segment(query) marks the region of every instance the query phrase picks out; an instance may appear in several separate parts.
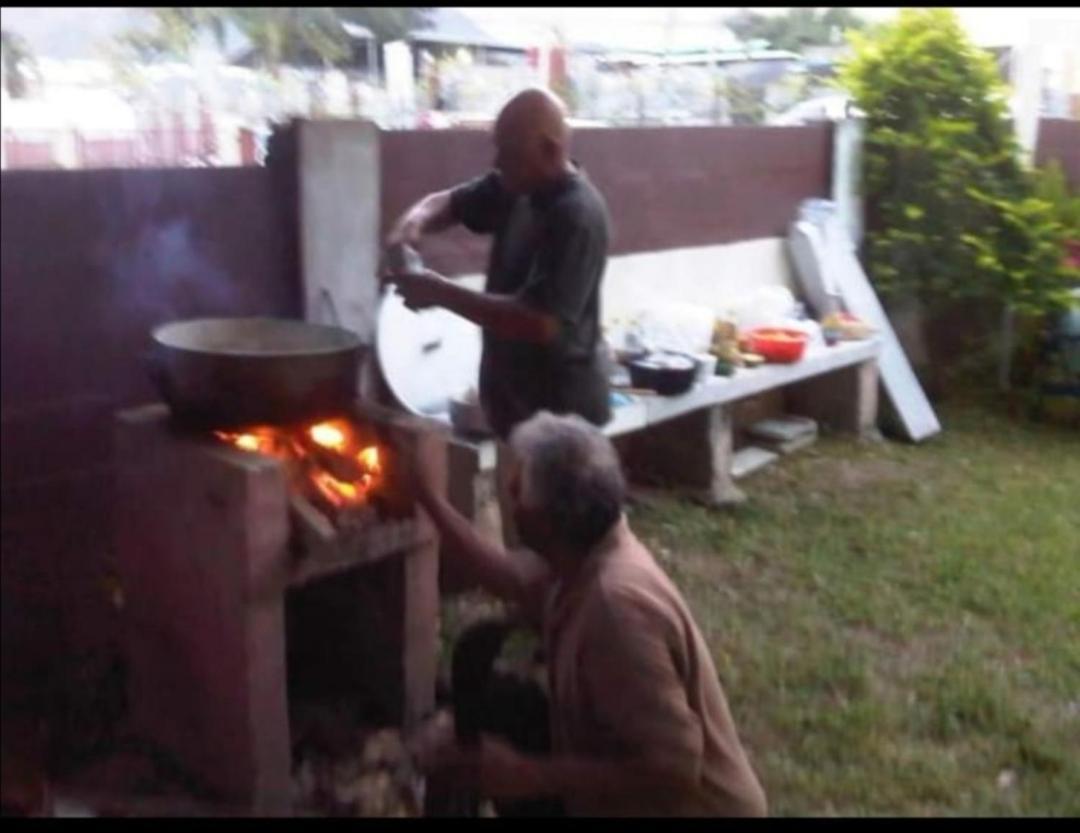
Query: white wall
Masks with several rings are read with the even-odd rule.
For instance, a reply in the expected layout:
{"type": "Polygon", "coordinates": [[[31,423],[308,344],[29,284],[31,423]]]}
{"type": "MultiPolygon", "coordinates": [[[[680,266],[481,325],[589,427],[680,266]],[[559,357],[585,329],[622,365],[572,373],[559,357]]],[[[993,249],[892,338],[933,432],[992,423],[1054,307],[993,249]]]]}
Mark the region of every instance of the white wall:
{"type": "Polygon", "coordinates": [[[720,314],[754,290],[763,286],[791,286],[784,238],[764,238],[727,244],[649,252],[610,257],[602,292],[603,315],[606,322],[619,318],[626,318],[644,309],[657,300],[700,304],[720,314]]]}
{"type": "MultiPolygon", "coordinates": [[[[654,304],[657,300],[699,304],[721,313],[758,288],[765,286],[781,286],[794,290],[794,283],[787,257],[785,238],[773,237],[720,245],[666,250],[610,257],[602,289],[602,313],[605,325],[619,319],[625,320],[654,304]]],[[[483,275],[473,274],[460,279],[470,288],[479,289],[483,286],[483,275]]]]}

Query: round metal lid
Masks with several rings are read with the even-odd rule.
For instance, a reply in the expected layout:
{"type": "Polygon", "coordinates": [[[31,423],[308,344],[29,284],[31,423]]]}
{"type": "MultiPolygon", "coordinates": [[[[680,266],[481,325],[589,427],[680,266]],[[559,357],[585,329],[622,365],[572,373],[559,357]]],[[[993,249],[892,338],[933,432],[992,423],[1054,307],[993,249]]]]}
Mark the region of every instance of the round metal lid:
{"type": "Polygon", "coordinates": [[[482,342],[480,329],[462,317],[442,309],[434,308],[416,312],[409,310],[395,291],[382,292],[376,330],[376,351],[380,369],[389,388],[400,404],[412,413],[449,420],[450,399],[463,395],[478,384],[482,342]]]}

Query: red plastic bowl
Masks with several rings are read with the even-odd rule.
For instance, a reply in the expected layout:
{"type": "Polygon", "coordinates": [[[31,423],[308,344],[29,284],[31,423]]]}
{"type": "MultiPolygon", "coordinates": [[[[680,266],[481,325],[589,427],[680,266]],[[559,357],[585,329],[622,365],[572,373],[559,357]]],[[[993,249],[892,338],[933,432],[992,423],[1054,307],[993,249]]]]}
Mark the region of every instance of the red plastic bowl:
{"type": "Polygon", "coordinates": [[[758,328],[748,333],[751,350],[773,363],[794,363],[801,359],[805,351],[809,338],[807,334],[798,330],[783,328],[758,328]]]}

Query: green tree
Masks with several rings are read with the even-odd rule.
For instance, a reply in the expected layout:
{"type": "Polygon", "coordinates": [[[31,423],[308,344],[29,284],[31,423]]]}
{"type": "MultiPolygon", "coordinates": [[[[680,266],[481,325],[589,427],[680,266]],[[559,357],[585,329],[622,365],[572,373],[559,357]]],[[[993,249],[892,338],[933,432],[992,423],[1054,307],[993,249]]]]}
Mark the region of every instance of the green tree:
{"type": "Polygon", "coordinates": [[[841,42],[845,34],[854,31],[864,31],[867,27],[866,22],[855,13],[852,9],[843,7],[828,8],[821,18],[821,22],[829,39],[828,43],[841,42]]]}
{"type": "Polygon", "coordinates": [[[350,55],[349,40],[334,9],[326,7],[237,7],[224,9],[226,21],[234,25],[250,43],[256,65],[274,75],[278,74],[283,66],[302,63],[307,55],[314,55],[328,66],[338,64],[350,55]]]}
{"type": "Polygon", "coordinates": [[[728,103],[728,111],[733,125],[758,125],[764,123],[766,115],[766,108],[764,91],[760,88],[746,83],[737,79],[727,79],[722,83],[728,103]]]}
{"type": "Polygon", "coordinates": [[[334,9],[340,19],[366,27],[371,31],[378,42],[383,43],[402,39],[415,29],[421,29],[427,22],[431,7],[378,7],[370,8],[340,7],[334,9]]]}
{"type": "Polygon", "coordinates": [[[1063,225],[1072,241],[1080,241],[1080,194],[1071,193],[1063,167],[1058,160],[1052,159],[1043,168],[1036,172],[1035,193],[1037,197],[1053,206],[1055,216],[1063,225]]]}
{"type": "Polygon", "coordinates": [[[36,59],[24,37],[14,32],[0,29],[0,62],[2,62],[4,88],[13,99],[22,98],[28,93],[31,80],[39,75],[36,59]]]}
{"type": "Polygon", "coordinates": [[[961,298],[993,299],[1035,310],[1059,301],[1066,278],[1061,267],[1064,229],[1046,202],[1035,197],[1031,173],[1022,168],[1005,103],[1005,91],[989,55],[971,44],[951,9],[904,9],[896,20],[869,36],[852,35],[854,55],[841,69],[840,80],[866,115],[863,191],[867,206],[866,262],[874,283],[886,294],[913,296],[931,306],[961,298]]]}
{"type": "Polygon", "coordinates": [[[799,51],[809,46],[823,46],[835,43],[838,35],[850,30],[858,31],[865,28],[865,22],[849,8],[829,8],[823,11],[815,8],[795,7],[780,15],[765,15],[743,9],[727,21],[728,26],[742,41],[766,40],[772,48],[799,51]]]}
{"type": "Polygon", "coordinates": [[[249,41],[257,65],[274,75],[285,65],[300,62],[312,55],[329,66],[343,63],[351,54],[348,37],[340,23],[345,21],[367,26],[379,42],[403,38],[412,29],[424,24],[428,8],[255,7],[146,7],[152,25],[148,28],[124,32],[118,39],[121,60],[147,62],[167,57],[187,60],[199,39],[206,33],[211,33],[220,45],[224,45],[229,26],[233,27],[249,41]]]}
{"type": "Polygon", "coordinates": [[[206,31],[212,32],[220,44],[224,42],[227,9],[212,7],[147,7],[142,10],[149,15],[151,26],[147,28],[130,29],[119,34],[116,38],[114,57],[121,59],[125,58],[142,63],[147,63],[166,58],[188,59],[200,36],[206,31]]]}

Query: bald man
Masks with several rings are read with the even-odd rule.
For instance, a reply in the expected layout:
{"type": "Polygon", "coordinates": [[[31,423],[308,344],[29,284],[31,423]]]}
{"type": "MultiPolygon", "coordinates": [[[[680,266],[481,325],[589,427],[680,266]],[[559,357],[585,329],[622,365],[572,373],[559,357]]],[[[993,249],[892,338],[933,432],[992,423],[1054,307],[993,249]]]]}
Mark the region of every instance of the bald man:
{"type": "Polygon", "coordinates": [[[385,275],[412,309],[440,306],[468,319],[483,329],[483,348],[480,376],[480,400],[492,430],[504,441],[514,427],[541,410],[576,414],[599,426],[610,419],[608,379],[600,356],[600,291],[607,255],[610,222],[603,198],[568,154],[569,131],[562,102],[546,90],[530,89],[516,95],[501,111],[494,126],[495,170],[453,188],[426,196],[404,213],[392,230],[386,244],[418,245],[424,235],[462,224],[474,233],[494,235],[484,292],[478,293],[453,284],[436,273],[385,275]]]}

